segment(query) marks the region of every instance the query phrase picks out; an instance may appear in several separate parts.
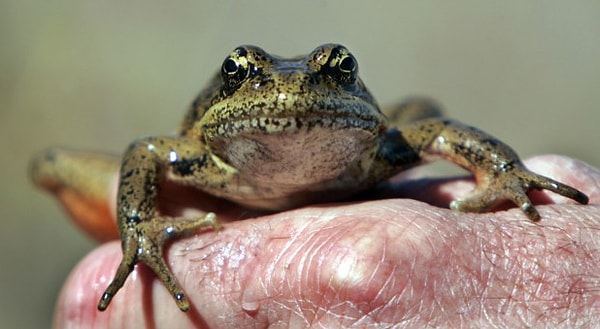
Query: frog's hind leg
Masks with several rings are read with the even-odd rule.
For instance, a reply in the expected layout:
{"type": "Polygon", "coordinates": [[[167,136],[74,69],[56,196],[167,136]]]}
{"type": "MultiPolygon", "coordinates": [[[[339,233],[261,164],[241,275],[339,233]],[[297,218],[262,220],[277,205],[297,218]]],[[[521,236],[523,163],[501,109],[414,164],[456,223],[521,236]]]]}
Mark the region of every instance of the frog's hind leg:
{"type": "Polygon", "coordinates": [[[427,97],[413,96],[403,100],[402,102],[395,105],[384,108],[384,112],[390,121],[390,126],[399,127],[418,121],[429,118],[442,117],[443,113],[442,107],[434,100],[427,97]]]}
{"type": "Polygon", "coordinates": [[[59,199],[64,208],[73,218],[77,224],[98,241],[107,241],[118,237],[117,227],[114,218],[114,211],[111,207],[111,202],[114,197],[113,193],[120,164],[120,158],[114,155],[98,153],[78,151],[61,148],[51,148],[40,153],[33,158],[30,167],[30,175],[34,184],[50,192],[59,199]]]}

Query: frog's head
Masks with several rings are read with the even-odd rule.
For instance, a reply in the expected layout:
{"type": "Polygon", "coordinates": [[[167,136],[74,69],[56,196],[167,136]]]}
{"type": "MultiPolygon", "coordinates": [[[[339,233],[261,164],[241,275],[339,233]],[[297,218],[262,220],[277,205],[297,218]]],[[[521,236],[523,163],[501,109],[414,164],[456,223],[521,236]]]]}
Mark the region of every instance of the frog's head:
{"type": "Polygon", "coordinates": [[[343,46],[336,44],[324,44],[307,55],[288,59],[273,56],[256,46],[239,46],[223,62],[220,72],[213,81],[211,94],[205,102],[203,108],[197,109],[197,119],[193,125],[213,152],[238,168],[250,166],[249,161],[254,161],[252,167],[264,164],[265,160],[255,155],[259,154],[285,165],[286,160],[297,161],[301,158],[308,162],[322,164],[325,156],[333,159],[332,163],[341,168],[354,161],[370,148],[375,148],[376,139],[385,129],[386,121],[373,98],[358,75],[358,63],[354,56],[343,46]]]}

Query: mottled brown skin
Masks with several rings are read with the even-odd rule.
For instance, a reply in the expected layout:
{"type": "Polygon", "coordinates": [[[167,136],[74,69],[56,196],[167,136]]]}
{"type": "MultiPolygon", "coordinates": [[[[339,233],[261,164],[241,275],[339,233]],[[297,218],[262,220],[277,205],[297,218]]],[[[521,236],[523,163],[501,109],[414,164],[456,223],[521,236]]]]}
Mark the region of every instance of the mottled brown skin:
{"type": "MultiPolygon", "coordinates": [[[[256,47],[244,46],[235,49],[224,61],[221,70],[194,102],[187,114],[178,135],[174,137],[150,137],[134,141],[123,155],[118,193],[117,216],[123,251],[123,258],[114,279],[100,299],[97,309],[104,310],[139,261],[154,271],[173,296],[181,310],[188,310],[189,302],[163,259],[163,246],[168,239],[197,232],[203,228],[219,229],[219,225],[213,213],[197,219],[162,216],[157,208],[158,193],[164,179],[185,183],[209,193],[252,208],[280,211],[318,202],[333,201],[372,187],[403,170],[437,158],[443,158],[467,169],[475,176],[477,186],[471,194],[450,204],[451,209],[474,212],[486,211],[503,200],[511,200],[533,221],[541,217],[525,193],[533,189],[546,189],[585,204],[589,199],[580,191],[527,170],[511,148],[482,131],[442,117],[434,103],[426,99],[414,98],[392,109],[386,118],[359,77],[356,59],[342,45],[328,44],[317,48],[307,56],[285,59],[273,56],[256,47]]],[[[41,157],[34,167],[34,174],[44,167],[57,165],[41,157]]]]}

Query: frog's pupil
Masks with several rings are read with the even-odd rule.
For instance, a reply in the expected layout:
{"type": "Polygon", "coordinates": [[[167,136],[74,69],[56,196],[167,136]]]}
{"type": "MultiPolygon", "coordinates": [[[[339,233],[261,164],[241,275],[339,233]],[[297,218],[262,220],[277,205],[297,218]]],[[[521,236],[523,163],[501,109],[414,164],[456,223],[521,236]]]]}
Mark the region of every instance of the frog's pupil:
{"type": "Polygon", "coordinates": [[[232,59],[227,59],[229,60],[226,60],[223,66],[226,73],[234,73],[237,71],[238,67],[237,63],[232,59]]]}
{"type": "Polygon", "coordinates": [[[352,71],[355,67],[355,62],[351,57],[347,57],[343,59],[340,64],[340,68],[345,71],[352,71]]]}

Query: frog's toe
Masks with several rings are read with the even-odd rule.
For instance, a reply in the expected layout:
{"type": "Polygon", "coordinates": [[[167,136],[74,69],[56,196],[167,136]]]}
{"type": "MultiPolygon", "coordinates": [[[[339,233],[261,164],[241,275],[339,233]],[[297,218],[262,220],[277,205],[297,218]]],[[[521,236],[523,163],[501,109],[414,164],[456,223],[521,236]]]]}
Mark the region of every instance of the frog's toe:
{"type": "Polygon", "coordinates": [[[477,187],[466,197],[454,200],[450,205],[451,209],[468,212],[480,212],[488,210],[502,201],[507,200],[512,202],[520,208],[531,221],[538,221],[541,217],[538,211],[531,201],[527,194],[531,190],[547,190],[574,200],[579,203],[584,204],[588,203],[588,197],[580,191],[572,187],[554,180],[550,178],[536,174],[523,167],[515,167],[513,171],[504,173],[495,177],[480,181],[477,187]]]}
{"type": "Polygon", "coordinates": [[[487,193],[478,190],[474,190],[468,195],[454,200],[450,203],[449,207],[453,210],[464,212],[483,212],[489,210],[491,207],[490,203],[494,201],[487,193]]]}
{"type": "Polygon", "coordinates": [[[541,218],[539,213],[530,200],[525,191],[518,189],[514,189],[507,195],[507,199],[511,200],[515,204],[522,210],[529,219],[533,221],[537,221],[541,218]]]}
{"type": "Polygon", "coordinates": [[[97,309],[104,312],[110,303],[115,295],[124,284],[126,280],[129,275],[133,270],[134,266],[137,261],[135,252],[129,252],[123,254],[123,258],[121,261],[113,279],[102,295],[98,303],[97,309]]]}
{"type": "Polygon", "coordinates": [[[450,204],[451,209],[463,212],[484,212],[489,210],[503,201],[508,200],[517,205],[526,215],[530,219],[536,221],[540,219],[540,216],[536,208],[535,208],[524,190],[517,188],[510,189],[508,193],[503,194],[494,192],[494,188],[482,188],[480,187],[471,192],[470,194],[464,197],[453,200],[450,204]]]}
{"type": "Polygon", "coordinates": [[[175,300],[179,308],[183,311],[189,310],[189,304],[183,292],[163,258],[163,247],[169,236],[169,228],[160,230],[154,234],[147,234],[155,230],[154,226],[149,222],[138,223],[134,234],[126,239],[123,244],[123,258],[118,268],[113,280],[106,289],[101,298],[98,304],[98,309],[103,312],[108,306],[112,299],[123,285],[137,263],[143,263],[154,272],[164,285],[175,300]]]}
{"type": "Polygon", "coordinates": [[[531,173],[532,177],[530,179],[532,188],[540,190],[547,190],[571,199],[581,204],[588,204],[589,200],[588,196],[582,192],[568,185],[559,182],[552,179],[548,177],[531,173]]]}
{"type": "Polygon", "coordinates": [[[140,258],[140,261],[150,268],[158,277],[163,284],[167,289],[174,299],[177,305],[181,311],[187,311],[190,306],[188,301],[183,291],[180,287],[170,269],[169,269],[162,256],[162,248],[155,253],[146,253],[145,256],[140,258]]]}
{"type": "Polygon", "coordinates": [[[164,260],[163,253],[163,247],[166,242],[176,237],[190,235],[201,229],[210,228],[217,230],[222,229],[214,213],[209,213],[204,216],[193,219],[177,217],[160,216],[148,221],[142,221],[135,223],[123,233],[123,258],[113,280],[105,290],[98,304],[98,309],[102,311],[106,309],[115,295],[125,282],[137,263],[143,263],[154,272],[167,289],[174,299],[180,310],[187,311],[190,305],[182,289],[164,260]]]}
{"type": "Polygon", "coordinates": [[[159,218],[155,218],[155,221],[163,223],[157,231],[156,223],[147,222],[148,227],[139,231],[146,233],[144,239],[140,239],[137,247],[139,261],[143,263],[147,266],[155,273],[174,299],[181,311],[187,311],[190,305],[182,289],[179,285],[175,277],[167,265],[163,256],[163,247],[166,242],[176,237],[185,236],[195,233],[200,229],[211,228],[217,230],[222,228],[214,213],[209,213],[204,216],[192,219],[187,218],[163,216],[159,218]]]}

